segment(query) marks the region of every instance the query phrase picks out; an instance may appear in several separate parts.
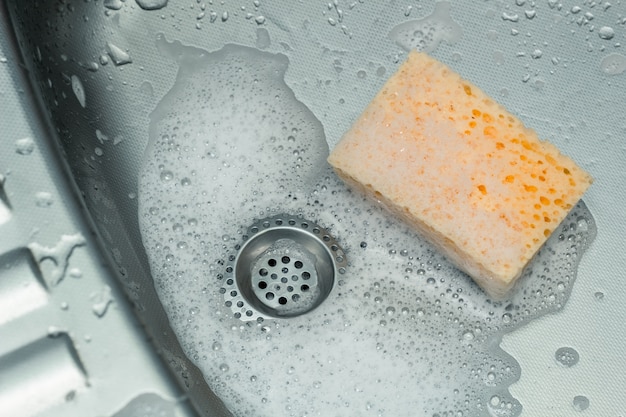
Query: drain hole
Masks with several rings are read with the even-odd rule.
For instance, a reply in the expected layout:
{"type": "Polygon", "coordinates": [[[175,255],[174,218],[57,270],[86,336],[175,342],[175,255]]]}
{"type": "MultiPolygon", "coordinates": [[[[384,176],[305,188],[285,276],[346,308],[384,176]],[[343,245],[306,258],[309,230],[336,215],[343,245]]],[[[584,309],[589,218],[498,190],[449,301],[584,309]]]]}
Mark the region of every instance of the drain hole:
{"type": "Polygon", "coordinates": [[[244,237],[243,244],[236,247],[239,252],[236,257],[232,254],[228,261],[235,263],[225,265],[225,273],[229,274],[222,279],[227,283],[220,291],[224,294],[226,305],[232,309],[234,317],[247,321],[253,319],[262,320],[266,317],[293,317],[309,312],[318,306],[328,296],[334,285],[336,272],[342,273],[345,269],[345,253],[328,231],[313,223],[282,215],[260,221],[250,228],[248,235],[244,237]]]}

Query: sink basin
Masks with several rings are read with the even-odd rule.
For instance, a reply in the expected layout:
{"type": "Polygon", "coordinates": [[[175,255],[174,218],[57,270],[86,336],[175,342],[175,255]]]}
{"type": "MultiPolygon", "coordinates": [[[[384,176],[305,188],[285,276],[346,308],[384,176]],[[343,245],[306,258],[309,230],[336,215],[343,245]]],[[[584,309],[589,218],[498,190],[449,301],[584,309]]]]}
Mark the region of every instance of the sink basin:
{"type": "Polygon", "coordinates": [[[0,381],[0,407],[14,416],[156,416],[305,415],[570,416],[579,411],[592,416],[621,415],[626,406],[621,399],[626,386],[619,347],[626,338],[624,288],[618,283],[626,258],[620,251],[626,231],[624,184],[626,56],[621,50],[626,34],[626,5],[586,2],[573,7],[555,1],[433,2],[338,0],[333,2],[124,0],[46,2],[7,0],[0,7],[2,22],[1,79],[3,139],[0,167],[0,305],[0,347],[0,381]],[[419,236],[338,180],[324,159],[412,48],[426,51],[472,81],[592,174],[596,182],[542,249],[508,300],[493,301],[419,236]]]}

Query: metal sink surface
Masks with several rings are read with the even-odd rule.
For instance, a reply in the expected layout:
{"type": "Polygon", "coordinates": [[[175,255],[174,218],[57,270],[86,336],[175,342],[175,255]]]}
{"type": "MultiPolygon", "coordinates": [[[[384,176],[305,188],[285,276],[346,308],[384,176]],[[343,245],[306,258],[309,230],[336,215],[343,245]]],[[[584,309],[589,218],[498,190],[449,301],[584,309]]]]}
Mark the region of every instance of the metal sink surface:
{"type": "Polygon", "coordinates": [[[623,1],[487,0],[481,2],[408,0],[254,1],[180,0],[2,0],[0,8],[0,417],[55,416],[167,417],[252,415],[594,416],[626,417],[625,307],[626,233],[626,5],[623,1]],[[508,302],[492,302],[404,225],[347,190],[328,167],[324,158],[413,48],[427,52],[478,86],[594,176],[594,183],[559,231],[572,242],[573,252],[555,236],[540,261],[562,268],[565,280],[531,276],[508,302]],[[289,309],[319,285],[323,294],[304,309],[289,309]],[[283,269],[286,285],[266,288],[265,274],[283,269]],[[241,263],[255,265],[258,275],[240,275],[241,263]],[[304,270],[324,262],[318,276],[304,270]]]}

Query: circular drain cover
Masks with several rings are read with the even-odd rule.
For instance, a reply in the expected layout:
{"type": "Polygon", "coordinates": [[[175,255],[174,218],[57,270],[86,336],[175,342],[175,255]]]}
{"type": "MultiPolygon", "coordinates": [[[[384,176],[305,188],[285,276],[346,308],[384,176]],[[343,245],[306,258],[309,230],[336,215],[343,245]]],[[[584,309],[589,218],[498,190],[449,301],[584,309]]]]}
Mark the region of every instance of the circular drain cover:
{"type": "Polygon", "coordinates": [[[294,216],[284,214],[259,221],[248,229],[247,238],[226,270],[225,284],[222,288],[227,306],[231,308],[235,317],[245,321],[282,317],[293,317],[309,312],[321,304],[331,292],[336,282],[336,273],[344,274],[347,261],[344,252],[331,235],[323,228],[313,223],[294,216]]]}

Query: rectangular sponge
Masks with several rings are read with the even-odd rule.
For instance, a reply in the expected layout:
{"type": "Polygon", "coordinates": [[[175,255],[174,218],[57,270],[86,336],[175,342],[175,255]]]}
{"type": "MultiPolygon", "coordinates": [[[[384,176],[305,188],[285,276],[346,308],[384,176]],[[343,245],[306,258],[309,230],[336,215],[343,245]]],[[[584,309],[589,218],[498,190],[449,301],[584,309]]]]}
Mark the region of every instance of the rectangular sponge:
{"type": "Polygon", "coordinates": [[[445,65],[423,53],[411,52],[407,60],[387,82],[331,153],[328,160],[340,177],[351,186],[362,191],[407,222],[439,249],[459,268],[468,274],[493,298],[503,298],[535,254],[591,184],[593,178],[551,144],[540,140],[535,133],[474,85],[462,78],[445,65]]]}

